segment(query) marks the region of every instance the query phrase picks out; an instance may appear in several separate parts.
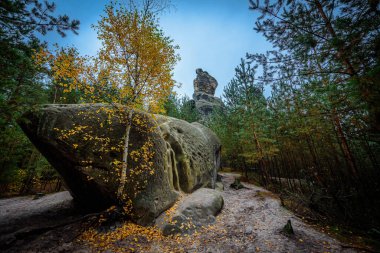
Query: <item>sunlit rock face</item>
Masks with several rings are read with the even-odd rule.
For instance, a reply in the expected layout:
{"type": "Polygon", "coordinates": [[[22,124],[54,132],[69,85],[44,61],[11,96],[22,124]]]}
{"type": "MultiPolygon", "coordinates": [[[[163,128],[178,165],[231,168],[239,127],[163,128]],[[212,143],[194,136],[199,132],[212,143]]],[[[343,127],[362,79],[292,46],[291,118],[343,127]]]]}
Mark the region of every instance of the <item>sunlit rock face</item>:
{"type": "MultiPolygon", "coordinates": [[[[46,105],[37,110],[25,113],[19,123],[26,134],[33,143],[63,178],[70,192],[78,204],[91,209],[102,209],[121,202],[117,194],[120,179],[121,164],[126,127],[126,121],[115,112],[113,106],[100,104],[83,104],[79,105],[46,105]]],[[[150,115],[136,111],[133,115],[133,119],[130,137],[127,177],[123,198],[124,204],[130,207],[130,217],[135,221],[141,224],[150,224],[158,215],[171,206],[177,199],[180,192],[190,193],[197,189],[205,186],[214,188],[217,174],[220,164],[220,142],[211,130],[198,123],[191,124],[181,120],[159,115],[150,115]]],[[[128,107],[118,106],[117,112],[128,112],[128,107]]]]}
{"type": "Polygon", "coordinates": [[[199,68],[195,70],[197,75],[194,81],[194,90],[193,99],[195,102],[195,106],[201,117],[204,118],[208,116],[216,109],[222,108],[223,104],[220,98],[214,96],[216,88],[217,88],[218,84],[217,80],[205,71],[199,68]]]}

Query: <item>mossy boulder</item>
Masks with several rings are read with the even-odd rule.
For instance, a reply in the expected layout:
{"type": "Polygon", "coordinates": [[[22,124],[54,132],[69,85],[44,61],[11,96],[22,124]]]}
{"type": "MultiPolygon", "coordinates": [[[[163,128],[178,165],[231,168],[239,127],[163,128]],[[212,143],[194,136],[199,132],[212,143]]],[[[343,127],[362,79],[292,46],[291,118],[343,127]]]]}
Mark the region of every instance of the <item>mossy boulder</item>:
{"type": "Polygon", "coordinates": [[[191,192],[203,186],[214,187],[220,159],[220,143],[216,136],[207,128],[197,123],[191,124],[184,121],[158,115],[151,115],[134,110],[129,142],[129,148],[128,167],[126,185],[124,189],[125,197],[121,199],[117,197],[117,189],[119,185],[123,146],[125,139],[126,121],[124,115],[128,113],[128,108],[119,105],[87,104],[79,105],[45,105],[38,109],[24,114],[19,123],[26,134],[34,144],[63,178],[70,192],[78,204],[91,209],[102,209],[125,201],[124,205],[130,207],[129,213],[132,219],[141,224],[149,224],[161,213],[173,205],[181,191],[186,192],[191,192]]]}
{"type": "Polygon", "coordinates": [[[164,235],[181,234],[192,234],[197,228],[211,224],[215,222],[216,216],[221,210],[224,204],[224,201],[221,193],[217,190],[205,188],[201,188],[193,193],[186,196],[175,206],[176,208],[160,215],[156,221],[156,226],[161,229],[164,235]]]}

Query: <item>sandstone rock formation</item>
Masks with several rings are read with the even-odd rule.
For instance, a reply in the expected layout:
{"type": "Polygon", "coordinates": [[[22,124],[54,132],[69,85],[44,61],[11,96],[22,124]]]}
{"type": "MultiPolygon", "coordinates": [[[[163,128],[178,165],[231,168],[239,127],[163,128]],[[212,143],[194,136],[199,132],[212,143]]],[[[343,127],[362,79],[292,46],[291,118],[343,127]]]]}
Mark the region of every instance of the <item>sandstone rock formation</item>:
{"type": "MultiPolygon", "coordinates": [[[[148,224],[153,222],[154,218],[167,209],[176,201],[180,192],[190,193],[201,187],[215,187],[216,174],[220,164],[220,142],[211,130],[198,123],[191,124],[181,120],[158,115],[153,116],[140,112],[135,112],[130,136],[130,140],[127,182],[124,191],[131,201],[131,218],[141,224],[148,224]],[[148,156],[138,155],[141,150],[150,151],[148,156]]],[[[33,143],[62,176],[73,197],[78,203],[90,208],[104,208],[115,204],[120,201],[116,196],[120,175],[116,162],[121,160],[126,124],[113,110],[113,106],[100,104],[83,104],[79,105],[46,105],[35,111],[25,113],[19,124],[33,143]]],[[[129,110],[119,105],[119,112],[129,110]]]]}
{"type": "Polygon", "coordinates": [[[166,163],[168,167],[169,179],[175,190],[190,193],[199,188],[207,186],[214,189],[217,178],[217,171],[220,166],[220,142],[214,133],[208,128],[197,122],[189,123],[185,121],[160,115],[156,115],[156,120],[159,125],[161,133],[166,143],[167,148],[166,163]]]}
{"type": "Polygon", "coordinates": [[[199,67],[196,71],[197,76],[194,81],[194,92],[196,93],[201,92],[206,93],[212,96],[214,96],[216,88],[217,88],[218,84],[216,79],[210,75],[209,76],[208,72],[204,71],[200,68],[199,67]]]}
{"type": "Polygon", "coordinates": [[[222,108],[223,104],[220,98],[214,96],[216,88],[217,88],[218,84],[215,78],[210,75],[205,71],[199,68],[195,71],[197,75],[194,81],[194,90],[193,99],[195,102],[195,106],[197,110],[203,118],[209,115],[217,108],[222,108]]]}
{"type": "Polygon", "coordinates": [[[168,235],[180,233],[183,234],[192,233],[196,228],[210,224],[215,221],[215,216],[219,213],[223,206],[224,201],[220,192],[212,189],[202,188],[187,196],[179,202],[173,213],[164,213],[156,220],[156,224],[162,231],[164,235],[168,235]]]}

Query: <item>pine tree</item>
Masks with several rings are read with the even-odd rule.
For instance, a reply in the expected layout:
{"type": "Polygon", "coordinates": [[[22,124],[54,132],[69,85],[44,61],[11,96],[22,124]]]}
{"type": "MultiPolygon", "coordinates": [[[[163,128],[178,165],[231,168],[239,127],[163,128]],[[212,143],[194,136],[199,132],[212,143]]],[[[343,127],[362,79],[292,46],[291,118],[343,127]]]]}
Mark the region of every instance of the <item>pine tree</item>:
{"type": "Polygon", "coordinates": [[[38,0],[2,0],[0,3],[0,36],[3,37],[20,39],[27,38],[31,38],[35,36],[35,31],[43,35],[50,31],[55,31],[63,37],[66,35],[66,31],[70,30],[76,34],[79,29],[80,24],[79,20],[74,20],[70,21],[70,18],[66,15],[61,15],[55,16],[53,13],[56,7],[55,3],[46,1],[42,3],[38,0]]]}
{"type": "Polygon", "coordinates": [[[329,216],[364,227],[373,222],[379,225],[379,217],[375,211],[379,205],[377,199],[380,174],[378,172],[379,164],[376,157],[380,154],[379,139],[379,119],[380,97],[378,81],[379,59],[378,47],[380,22],[379,5],[376,1],[332,1],[316,0],[304,1],[293,0],[289,1],[250,1],[250,9],[260,13],[255,29],[274,45],[274,50],[263,54],[247,54],[248,59],[263,69],[262,74],[257,77],[257,84],[272,86],[272,95],[268,101],[270,120],[267,125],[270,137],[276,141],[279,155],[268,158],[271,177],[280,177],[287,180],[286,187],[295,193],[301,191],[306,195],[311,193],[310,206],[329,216]],[[321,202],[320,198],[330,198],[330,201],[321,202]],[[309,185],[300,184],[304,179],[309,185]],[[362,218],[365,212],[366,219],[362,218]]]}
{"type": "MultiPolygon", "coordinates": [[[[0,2],[0,150],[3,155],[0,159],[0,183],[21,182],[24,174],[30,178],[35,171],[46,167],[47,162],[37,152],[18,126],[16,121],[23,112],[37,104],[51,102],[48,97],[49,88],[43,80],[46,75],[45,70],[38,68],[34,58],[34,52],[47,46],[36,38],[37,33],[44,35],[49,31],[55,31],[64,36],[66,31],[70,30],[76,33],[79,28],[79,20],[70,21],[67,15],[54,16],[55,3],[42,2],[35,0],[5,0],[0,2]]],[[[24,186],[25,190],[31,185],[24,186]]]]}

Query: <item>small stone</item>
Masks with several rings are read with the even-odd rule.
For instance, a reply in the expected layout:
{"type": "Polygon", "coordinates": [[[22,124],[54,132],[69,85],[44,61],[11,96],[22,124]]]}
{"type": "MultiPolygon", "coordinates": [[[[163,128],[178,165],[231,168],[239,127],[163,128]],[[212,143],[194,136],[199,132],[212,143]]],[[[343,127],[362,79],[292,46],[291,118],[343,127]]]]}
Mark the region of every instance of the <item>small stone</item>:
{"type": "Polygon", "coordinates": [[[235,178],[234,182],[230,185],[230,187],[236,190],[242,189],[245,188],[241,183],[239,178],[235,178]]]}
{"type": "Polygon", "coordinates": [[[294,235],[294,231],[291,223],[291,220],[288,220],[286,225],[284,226],[282,231],[287,235],[294,235]]]}
{"type": "Polygon", "coordinates": [[[244,233],[247,235],[254,233],[253,232],[253,227],[251,226],[247,226],[245,229],[244,233]]]}
{"type": "Polygon", "coordinates": [[[222,182],[216,182],[215,185],[215,189],[222,192],[223,190],[224,192],[224,186],[222,182]]]}

